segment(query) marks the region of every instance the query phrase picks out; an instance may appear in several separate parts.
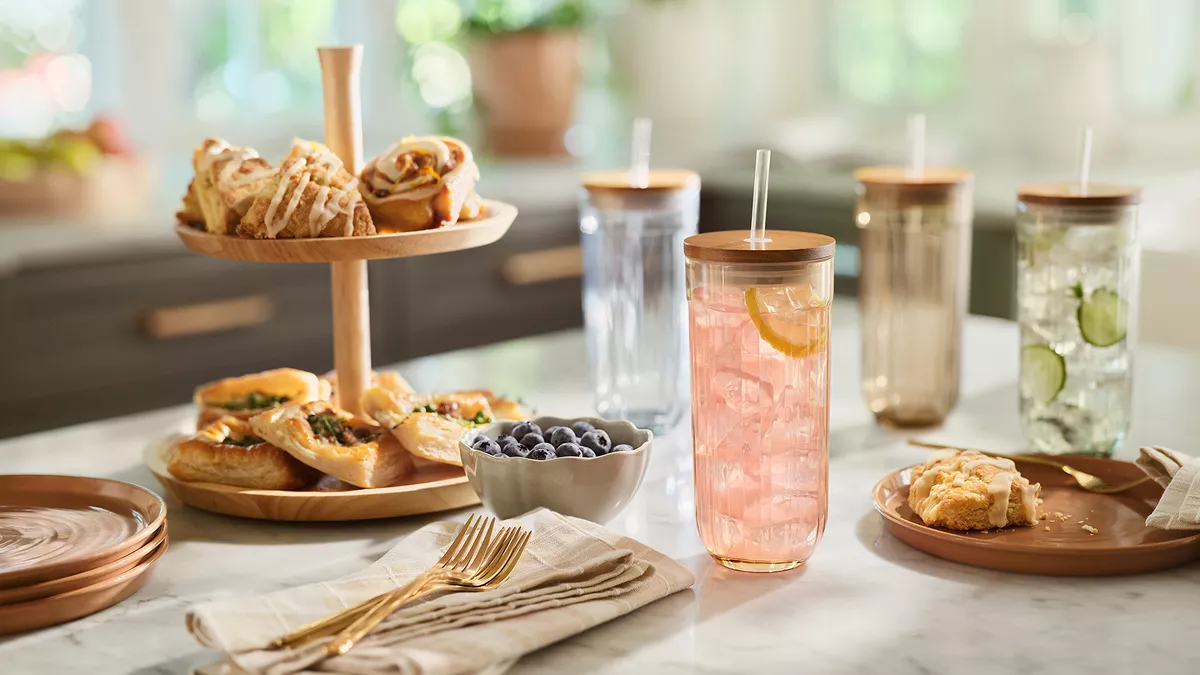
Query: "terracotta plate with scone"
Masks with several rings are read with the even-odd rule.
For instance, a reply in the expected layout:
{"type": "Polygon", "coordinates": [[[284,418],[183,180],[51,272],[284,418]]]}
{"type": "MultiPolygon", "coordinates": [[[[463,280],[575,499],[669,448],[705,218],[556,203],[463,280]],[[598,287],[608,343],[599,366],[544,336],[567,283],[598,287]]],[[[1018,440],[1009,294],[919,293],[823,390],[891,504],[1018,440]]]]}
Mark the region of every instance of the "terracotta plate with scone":
{"type": "MultiPolygon", "coordinates": [[[[1160,496],[1163,488],[1149,481],[1119,494],[1102,494],[1084,491],[1072,478],[1054,468],[1017,462],[1021,475],[1042,487],[1034,525],[1013,525],[985,530],[966,531],[927,526],[908,504],[914,466],[885,475],[874,487],[874,501],[888,531],[908,545],[935,556],[969,565],[1012,572],[1060,576],[1093,576],[1130,574],[1157,571],[1200,559],[1200,532],[1165,531],[1147,527],[1144,523],[1160,496]]],[[[1129,482],[1144,475],[1133,463],[1080,456],[1063,456],[1063,462],[1113,483],[1129,482]]]]}

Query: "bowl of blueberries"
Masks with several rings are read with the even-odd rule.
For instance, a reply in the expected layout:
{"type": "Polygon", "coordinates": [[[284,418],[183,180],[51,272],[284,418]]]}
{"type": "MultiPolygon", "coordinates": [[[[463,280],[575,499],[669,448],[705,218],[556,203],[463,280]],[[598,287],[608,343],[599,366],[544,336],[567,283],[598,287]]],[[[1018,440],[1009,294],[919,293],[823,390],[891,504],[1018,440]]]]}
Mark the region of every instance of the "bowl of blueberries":
{"type": "Polygon", "coordinates": [[[533,420],[499,422],[466,431],[460,443],[460,456],[469,482],[485,506],[501,518],[515,517],[539,507],[602,524],[613,518],[627,505],[639,488],[649,462],[653,434],[626,421],[574,418],[539,417],[533,420]]]}

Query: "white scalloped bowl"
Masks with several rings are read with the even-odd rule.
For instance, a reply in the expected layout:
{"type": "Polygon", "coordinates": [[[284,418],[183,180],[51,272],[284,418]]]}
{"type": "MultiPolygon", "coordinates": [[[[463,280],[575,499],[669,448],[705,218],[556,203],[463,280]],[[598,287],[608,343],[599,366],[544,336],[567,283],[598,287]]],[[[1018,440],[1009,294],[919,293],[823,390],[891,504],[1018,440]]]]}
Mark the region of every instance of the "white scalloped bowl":
{"type": "Polygon", "coordinates": [[[503,519],[518,516],[539,507],[599,523],[607,522],[625,508],[639,489],[649,462],[653,433],[626,422],[585,417],[577,418],[539,417],[531,421],[543,429],[557,425],[568,426],[575,421],[585,421],[608,433],[614,446],[625,444],[634,447],[632,451],[611,453],[596,458],[570,457],[541,460],[493,456],[473,449],[469,446],[480,434],[495,439],[509,431],[518,421],[503,421],[467,431],[460,441],[460,456],[470,484],[486,507],[503,519]]]}

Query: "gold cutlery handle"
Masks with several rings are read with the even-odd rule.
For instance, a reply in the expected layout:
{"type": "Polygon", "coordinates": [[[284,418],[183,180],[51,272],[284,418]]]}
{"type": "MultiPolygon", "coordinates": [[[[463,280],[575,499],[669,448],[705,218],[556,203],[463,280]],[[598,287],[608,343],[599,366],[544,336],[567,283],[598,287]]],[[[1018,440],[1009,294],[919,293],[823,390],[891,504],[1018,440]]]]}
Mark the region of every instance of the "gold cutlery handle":
{"type": "Polygon", "coordinates": [[[356,605],[299,627],[269,644],[266,649],[298,648],[336,632],[344,630],[371,609],[383,603],[397,593],[405,592],[425,584],[430,579],[427,572],[420,575],[407,585],[372,597],[356,605]]]}
{"type": "Polygon", "coordinates": [[[336,656],[344,654],[353,648],[355,644],[372,631],[380,623],[404,604],[435,591],[444,589],[445,585],[434,581],[428,584],[423,580],[419,587],[415,582],[390,594],[389,597],[361,616],[351,625],[337,634],[331,642],[324,647],[328,656],[336,656]]]}

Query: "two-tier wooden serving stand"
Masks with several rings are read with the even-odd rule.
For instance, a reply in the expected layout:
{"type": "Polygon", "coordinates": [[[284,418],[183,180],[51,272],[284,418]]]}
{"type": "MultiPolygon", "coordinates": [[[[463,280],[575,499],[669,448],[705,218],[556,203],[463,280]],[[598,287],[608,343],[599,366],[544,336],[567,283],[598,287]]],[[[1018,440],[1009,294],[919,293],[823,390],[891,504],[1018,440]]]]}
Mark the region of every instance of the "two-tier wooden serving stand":
{"type": "MultiPolygon", "coordinates": [[[[371,368],[367,260],[409,257],[467,249],[492,243],[504,235],[518,214],[515,206],[484,199],[484,219],[433,230],[357,237],[260,240],[210,234],[179,225],[175,232],[189,249],[205,255],[241,261],[288,263],[329,263],[331,268],[334,347],[338,405],[354,414],[361,414],[359,399],[369,383],[371,368]]],[[[451,466],[417,475],[416,482],[396,487],[335,492],[250,490],[213,484],[179,481],[166,472],[162,447],[150,450],[147,462],[158,479],[183,503],[207,510],[234,515],[280,520],[354,520],[418,514],[468,506],[479,502],[460,469],[451,466]]],[[[361,46],[319,48],[323,90],[326,144],[341,158],[348,171],[357,175],[362,166],[360,84],[361,46]]]]}

